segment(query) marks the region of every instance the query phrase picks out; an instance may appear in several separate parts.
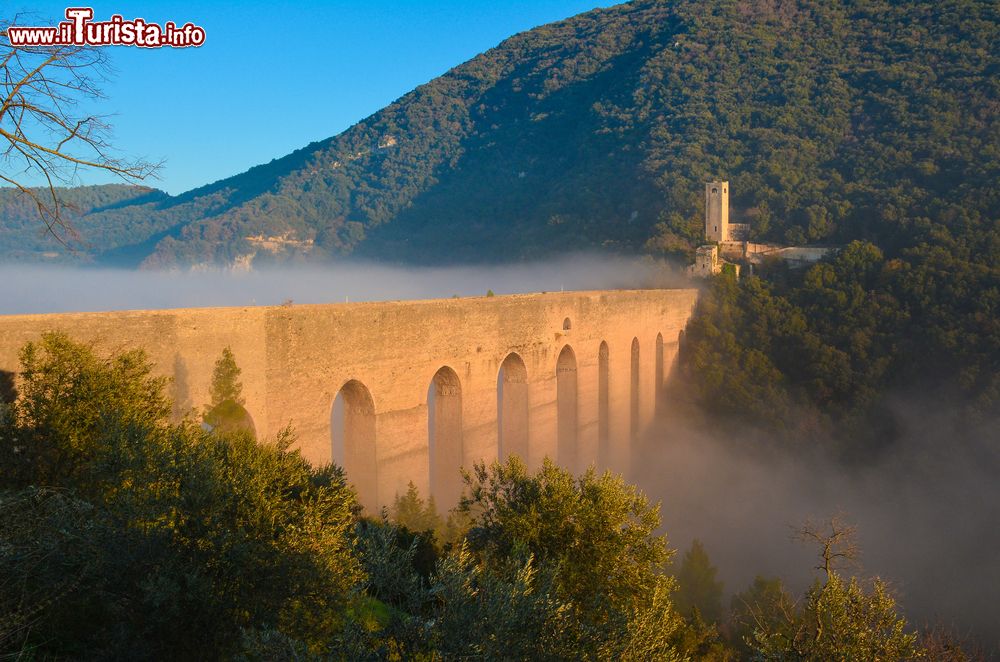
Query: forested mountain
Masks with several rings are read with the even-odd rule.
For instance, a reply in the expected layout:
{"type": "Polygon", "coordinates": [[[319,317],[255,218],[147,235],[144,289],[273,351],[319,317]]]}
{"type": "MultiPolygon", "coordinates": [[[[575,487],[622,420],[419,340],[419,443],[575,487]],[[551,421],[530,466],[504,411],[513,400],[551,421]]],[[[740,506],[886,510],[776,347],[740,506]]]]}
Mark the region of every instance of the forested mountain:
{"type": "MultiPolygon", "coordinates": [[[[524,32],[419,88],[341,134],[241,174],[175,197],[145,196],[121,206],[84,215],[78,223],[96,259],[129,256],[150,266],[229,260],[248,253],[269,254],[252,236],[285,238],[269,247],[278,259],[304,255],[319,259],[346,254],[429,262],[521,258],[575,248],[684,251],[700,238],[703,181],[719,177],[731,181],[734,212],[752,222],[755,236],[797,243],[870,239],[888,251],[925,242],[959,242],[965,251],[985,251],[984,232],[996,225],[1000,170],[998,6],[989,0],[812,2],[805,0],[637,0],[524,32]]],[[[5,213],[4,227],[20,222],[5,213]]]]}

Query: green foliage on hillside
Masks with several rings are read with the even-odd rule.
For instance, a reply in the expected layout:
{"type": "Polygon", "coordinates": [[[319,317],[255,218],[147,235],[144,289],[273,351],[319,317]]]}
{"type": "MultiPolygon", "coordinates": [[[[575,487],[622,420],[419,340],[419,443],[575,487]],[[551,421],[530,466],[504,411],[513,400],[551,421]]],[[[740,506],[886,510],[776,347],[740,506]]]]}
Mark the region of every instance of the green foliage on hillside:
{"type": "MultiPolygon", "coordinates": [[[[754,236],[796,243],[871,240],[892,254],[903,247],[954,241],[975,247],[975,233],[997,223],[1000,140],[996,109],[1000,11],[989,0],[860,0],[849,3],[754,0],[637,0],[524,32],[422,86],[343,133],[236,176],[169,199],[144,201],[81,218],[81,229],[97,232],[107,259],[148,256],[149,265],[225,260],[256,250],[246,237],[259,234],[316,240],[312,258],[351,253],[424,261],[512,259],[582,247],[684,251],[700,238],[703,181],[716,177],[731,181],[735,213],[752,222],[754,236]]],[[[303,250],[290,248],[272,259],[298,259],[303,250]]]]}
{"type": "Polygon", "coordinates": [[[149,187],[120,184],[103,185],[58,189],[60,199],[66,206],[66,218],[79,236],[61,236],[70,246],[79,251],[79,255],[69,255],[66,247],[45,229],[36,206],[29,197],[10,187],[0,187],[0,256],[8,260],[36,261],[61,257],[87,260],[121,243],[132,243],[138,238],[158,230],[157,219],[137,213],[126,212],[126,221],[122,219],[123,209],[133,210],[168,198],[167,194],[149,187]]]}
{"type": "MultiPolygon", "coordinates": [[[[869,242],[852,242],[834,257],[799,273],[786,271],[778,264],[764,277],[746,277],[738,283],[728,276],[715,279],[703,298],[685,336],[680,360],[686,377],[704,408],[743,427],[748,424],[802,439],[818,432],[834,433],[858,449],[892,441],[901,414],[893,411],[893,397],[912,396],[935,403],[942,415],[950,415],[966,429],[970,423],[983,423],[995,416],[1000,405],[1000,264],[988,256],[924,245],[904,252],[900,258],[890,258],[869,242]]],[[[990,240],[997,242],[997,229],[992,229],[990,240]]]]}

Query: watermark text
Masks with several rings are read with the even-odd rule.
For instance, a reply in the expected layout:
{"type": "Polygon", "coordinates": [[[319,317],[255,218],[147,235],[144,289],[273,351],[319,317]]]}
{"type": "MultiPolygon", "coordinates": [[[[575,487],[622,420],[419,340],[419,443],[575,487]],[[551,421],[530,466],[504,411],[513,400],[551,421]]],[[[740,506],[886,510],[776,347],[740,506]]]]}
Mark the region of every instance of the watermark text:
{"type": "Polygon", "coordinates": [[[116,14],[106,21],[93,21],[94,11],[89,7],[70,7],[65,10],[66,21],[62,21],[58,25],[46,27],[8,26],[7,35],[12,46],[134,46],[148,48],[172,47],[180,48],[201,46],[206,41],[205,29],[188,21],[181,27],[171,20],[162,25],[139,18],[128,20],[121,15],[116,14]]]}

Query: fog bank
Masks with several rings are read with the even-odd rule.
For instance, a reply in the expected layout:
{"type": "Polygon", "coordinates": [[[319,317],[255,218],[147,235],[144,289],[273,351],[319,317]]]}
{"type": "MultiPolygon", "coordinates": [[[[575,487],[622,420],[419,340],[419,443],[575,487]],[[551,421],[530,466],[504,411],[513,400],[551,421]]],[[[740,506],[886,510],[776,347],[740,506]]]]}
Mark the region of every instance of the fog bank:
{"type": "Polygon", "coordinates": [[[712,430],[709,422],[685,420],[687,412],[667,412],[645,446],[637,481],[653,499],[662,499],[664,527],[680,560],[694,537],[702,540],[725,585],[724,607],[732,594],[746,589],[756,574],[782,578],[795,597],[801,596],[817,573],[818,550],[791,539],[792,528],[810,519],[818,523],[840,513],[846,522],[857,526],[861,566],[844,569],[847,573],[880,577],[890,583],[913,627],[937,623],[953,626],[960,635],[972,634],[995,655],[1000,638],[995,606],[1000,577],[997,551],[1000,547],[1000,450],[996,443],[997,420],[958,430],[940,403],[909,400],[897,399],[894,414],[906,427],[903,437],[888,451],[859,465],[847,466],[822,450],[821,440],[806,440],[801,450],[769,451],[765,442],[751,434],[730,437],[712,430]]]}
{"type": "Polygon", "coordinates": [[[481,267],[397,267],[361,262],[348,262],[321,267],[268,268],[246,272],[227,270],[146,271],[25,265],[0,265],[0,314],[15,314],[221,306],[276,305],[292,300],[296,303],[325,303],[398,300],[485,295],[489,289],[498,295],[528,292],[675,286],[691,286],[665,262],[648,259],[611,257],[592,254],[578,254],[539,262],[481,267]]]}

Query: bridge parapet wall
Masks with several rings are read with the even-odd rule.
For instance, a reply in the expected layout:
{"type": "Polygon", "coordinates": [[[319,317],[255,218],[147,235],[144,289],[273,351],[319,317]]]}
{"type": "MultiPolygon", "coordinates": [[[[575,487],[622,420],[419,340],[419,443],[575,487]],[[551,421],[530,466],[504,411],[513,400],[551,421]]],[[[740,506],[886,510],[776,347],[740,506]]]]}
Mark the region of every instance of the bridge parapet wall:
{"type": "Polygon", "coordinates": [[[177,415],[206,406],[213,367],[224,347],[230,346],[241,369],[247,408],[261,436],[272,436],[288,423],[295,428],[303,455],[315,464],[332,461],[334,454],[334,400],[344,385],[354,381],[367,389],[374,411],[374,468],[346,467],[368,508],[389,504],[412,480],[422,492],[454,497],[457,475],[431,478],[433,447],[429,388],[441,367],[453,369],[458,381],[438,391],[459,405],[460,433],[450,456],[462,457],[466,467],[479,460],[490,461],[503,454],[498,438],[498,376],[502,362],[513,352],[523,361],[527,378],[527,463],[534,468],[547,456],[558,458],[559,426],[566,441],[567,409],[559,407],[557,360],[568,344],[576,363],[560,365],[564,375],[575,367],[576,420],[572,422],[575,453],[561,459],[578,471],[595,462],[627,473],[631,459],[632,414],[637,411],[639,430],[652,420],[659,385],[676,358],[678,338],[692,312],[697,296],[696,290],[631,290],[554,293],[421,301],[0,316],[0,371],[16,372],[18,349],[48,330],[62,330],[103,350],[144,347],[161,373],[171,377],[177,415]],[[607,343],[606,424],[600,422],[601,375],[599,358],[601,343],[607,343]],[[637,396],[633,407],[632,339],[638,339],[637,396]],[[601,428],[607,429],[606,453],[602,456],[601,428]],[[662,356],[657,360],[657,336],[662,338],[662,356]]]}

